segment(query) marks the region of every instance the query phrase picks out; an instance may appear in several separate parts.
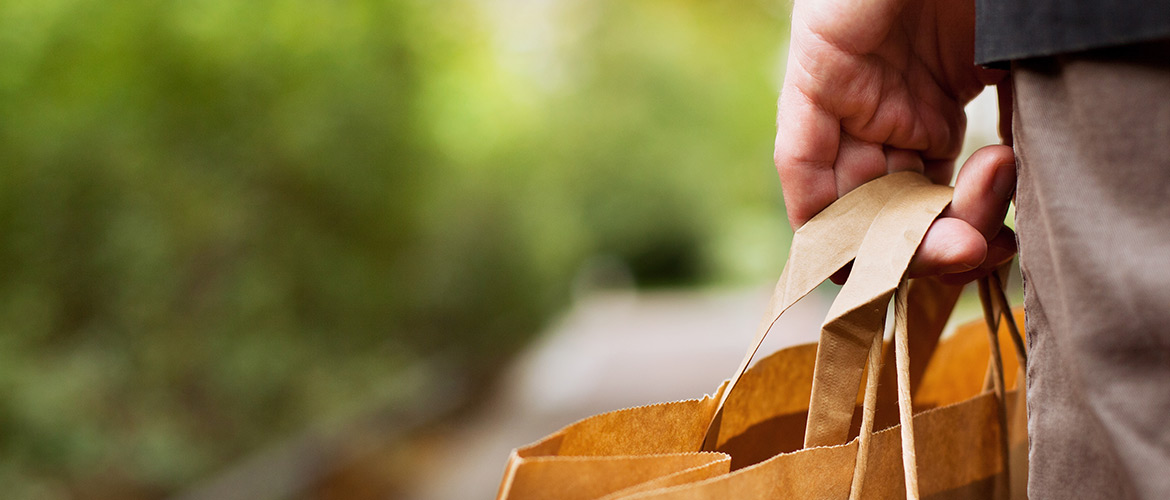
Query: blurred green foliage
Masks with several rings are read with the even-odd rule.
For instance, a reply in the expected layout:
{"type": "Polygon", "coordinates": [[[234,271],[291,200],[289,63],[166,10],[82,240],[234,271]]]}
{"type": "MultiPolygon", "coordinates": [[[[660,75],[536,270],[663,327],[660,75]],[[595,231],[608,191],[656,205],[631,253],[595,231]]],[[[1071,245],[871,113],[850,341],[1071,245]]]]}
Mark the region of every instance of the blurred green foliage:
{"type": "Polygon", "coordinates": [[[495,2],[467,0],[358,0],[327,2],[288,0],[1,0],[0,5],[0,429],[0,482],[12,497],[96,497],[106,490],[148,497],[168,494],[269,442],[374,405],[411,404],[396,387],[395,376],[413,361],[438,354],[454,361],[465,378],[492,373],[570,299],[574,277],[597,255],[621,260],[643,286],[757,282],[777,275],[787,243],[779,190],[769,159],[775,99],[786,19],[765,2],[690,0],[495,2]]]}

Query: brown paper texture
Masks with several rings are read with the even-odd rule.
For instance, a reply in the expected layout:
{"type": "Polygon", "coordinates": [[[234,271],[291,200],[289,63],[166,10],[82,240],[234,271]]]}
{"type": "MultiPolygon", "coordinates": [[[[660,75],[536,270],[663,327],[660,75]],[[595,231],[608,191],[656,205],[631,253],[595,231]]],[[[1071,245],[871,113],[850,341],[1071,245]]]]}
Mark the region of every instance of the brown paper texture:
{"type": "MultiPolygon", "coordinates": [[[[864,375],[864,359],[851,370],[835,404],[849,408],[842,445],[802,448],[818,360],[818,344],[804,344],[780,350],[733,377],[734,387],[725,382],[711,397],[625,409],[586,418],[512,453],[498,494],[499,499],[669,498],[682,499],[848,498],[858,457],[856,438],[860,380],[864,375]],[[715,452],[699,453],[722,400],[722,416],[707,443],[715,452]]],[[[914,394],[914,430],[919,490],[923,498],[995,498],[1005,467],[1011,467],[1016,498],[1023,498],[1020,479],[1026,476],[1026,420],[1022,393],[1011,391],[1006,399],[1008,430],[999,428],[1000,400],[982,388],[988,364],[987,327],[982,321],[966,325],[940,340],[939,335],[959,290],[930,281],[911,282],[908,318],[911,384],[914,394]],[[1001,433],[1007,431],[1011,464],[1004,464],[999,443],[1001,433]]],[[[850,284],[860,276],[878,276],[859,280],[828,320],[847,325],[844,332],[880,332],[886,309],[881,301],[897,284],[925,228],[950,196],[908,175],[886,176],[884,183],[851,200],[848,209],[830,210],[804,235],[834,240],[829,243],[798,239],[761,329],[764,334],[780,312],[858,253],[850,284]],[[840,245],[821,262],[815,254],[827,245],[840,245]],[[858,206],[872,213],[857,214],[858,206]]],[[[895,399],[887,394],[878,397],[875,431],[871,438],[861,498],[901,498],[904,494],[901,438],[895,399]]],[[[1018,386],[1020,371],[1008,336],[1000,334],[1006,387],[1018,386]]],[[[885,363],[879,378],[891,381],[894,363],[885,363]]]]}

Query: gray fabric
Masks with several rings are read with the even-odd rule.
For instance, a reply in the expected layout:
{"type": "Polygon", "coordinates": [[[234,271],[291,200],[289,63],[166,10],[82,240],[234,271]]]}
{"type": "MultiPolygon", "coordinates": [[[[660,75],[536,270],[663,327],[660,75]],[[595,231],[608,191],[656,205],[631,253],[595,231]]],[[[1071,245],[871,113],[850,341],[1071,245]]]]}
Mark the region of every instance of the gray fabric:
{"type": "Polygon", "coordinates": [[[1170,4],[1164,0],[976,0],[976,63],[994,66],[998,63],[1012,60],[1143,42],[1170,37],[1170,4]]]}
{"type": "Polygon", "coordinates": [[[1025,289],[1030,360],[1028,368],[1028,398],[1030,449],[1029,497],[1033,500],[1077,498],[1170,498],[1170,44],[1158,43],[1018,62],[1012,67],[1015,88],[1014,137],[1020,172],[1016,216],[1025,289]]]}

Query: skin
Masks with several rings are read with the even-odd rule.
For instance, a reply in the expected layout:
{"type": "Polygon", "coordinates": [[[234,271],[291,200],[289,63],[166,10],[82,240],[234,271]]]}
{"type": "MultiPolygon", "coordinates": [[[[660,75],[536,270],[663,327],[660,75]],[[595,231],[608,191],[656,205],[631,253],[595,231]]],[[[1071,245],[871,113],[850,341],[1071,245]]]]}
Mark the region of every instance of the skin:
{"type": "MultiPolygon", "coordinates": [[[[798,228],[840,196],[870,180],[895,171],[916,170],[937,183],[950,183],[967,123],[963,108],[988,85],[1001,83],[1001,98],[1007,89],[1006,72],[985,69],[974,65],[974,2],[949,0],[797,0],[794,7],[788,67],[780,99],[775,158],[791,226],[798,228]]],[[[1010,145],[984,146],[965,161],[957,176],[953,202],[929,230],[910,268],[911,276],[939,276],[952,283],[972,280],[1010,258],[1015,252],[1014,236],[1002,223],[1015,189],[1016,169],[1010,145]]],[[[1008,116],[1001,116],[1001,127],[1008,131],[1008,116]]]]}

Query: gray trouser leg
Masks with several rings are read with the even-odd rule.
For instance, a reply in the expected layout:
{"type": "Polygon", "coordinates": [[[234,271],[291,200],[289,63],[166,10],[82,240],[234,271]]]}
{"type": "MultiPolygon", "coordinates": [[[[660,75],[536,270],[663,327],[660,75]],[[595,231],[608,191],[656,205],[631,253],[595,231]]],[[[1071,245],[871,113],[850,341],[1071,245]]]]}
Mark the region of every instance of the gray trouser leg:
{"type": "Polygon", "coordinates": [[[1029,495],[1032,500],[1078,498],[1170,498],[1170,43],[1154,43],[1017,62],[1012,70],[1015,89],[1014,142],[1021,169],[1016,201],[1021,264],[1025,280],[1026,329],[1031,353],[1028,374],[1030,457],[1029,495]]]}

